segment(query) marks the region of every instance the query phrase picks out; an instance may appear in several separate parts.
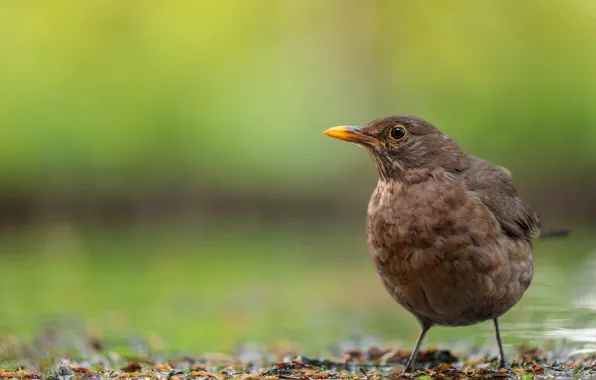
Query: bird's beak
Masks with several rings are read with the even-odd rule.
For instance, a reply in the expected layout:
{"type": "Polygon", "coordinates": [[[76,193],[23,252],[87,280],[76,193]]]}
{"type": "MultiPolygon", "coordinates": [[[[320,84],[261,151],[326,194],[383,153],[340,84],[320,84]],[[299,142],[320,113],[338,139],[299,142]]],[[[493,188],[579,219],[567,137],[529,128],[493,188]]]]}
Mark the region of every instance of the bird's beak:
{"type": "Polygon", "coordinates": [[[374,142],[377,143],[380,141],[372,137],[365,135],[360,131],[360,127],[354,126],[337,126],[328,129],[323,132],[324,135],[338,139],[351,142],[358,143],[374,142]]]}

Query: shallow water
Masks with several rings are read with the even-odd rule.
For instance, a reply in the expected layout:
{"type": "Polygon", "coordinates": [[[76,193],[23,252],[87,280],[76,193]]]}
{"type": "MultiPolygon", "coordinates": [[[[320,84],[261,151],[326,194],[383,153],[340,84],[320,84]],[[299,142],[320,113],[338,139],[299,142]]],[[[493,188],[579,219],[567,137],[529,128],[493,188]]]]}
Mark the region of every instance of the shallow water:
{"type": "MultiPolygon", "coordinates": [[[[308,354],[331,352],[336,341],[346,345],[367,338],[370,345],[382,343],[410,349],[418,333],[418,327],[414,319],[393,302],[380,285],[371,265],[362,231],[338,229],[323,231],[280,226],[248,232],[228,225],[215,229],[168,230],[132,232],[81,230],[63,225],[50,228],[5,235],[0,240],[2,271],[0,278],[0,312],[3,316],[0,336],[31,337],[49,322],[69,315],[95,334],[112,337],[150,337],[159,350],[199,354],[207,350],[229,350],[239,343],[249,341],[269,342],[294,341],[308,354]]],[[[596,238],[581,230],[568,237],[535,243],[536,269],[533,283],[521,302],[500,320],[506,350],[512,354],[519,343],[552,347],[566,355],[596,351],[596,238]]],[[[468,352],[474,347],[487,352],[496,352],[491,322],[458,328],[432,328],[425,343],[468,352]]]]}

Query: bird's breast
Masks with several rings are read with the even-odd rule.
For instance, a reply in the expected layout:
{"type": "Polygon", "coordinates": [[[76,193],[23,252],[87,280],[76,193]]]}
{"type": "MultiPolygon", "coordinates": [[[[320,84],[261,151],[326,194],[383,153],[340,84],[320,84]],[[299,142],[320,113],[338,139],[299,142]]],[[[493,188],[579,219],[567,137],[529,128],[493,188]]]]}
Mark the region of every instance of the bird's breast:
{"type": "Polygon", "coordinates": [[[462,184],[455,181],[441,181],[435,179],[411,185],[380,183],[371,198],[368,209],[367,224],[368,241],[372,258],[378,273],[389,293],[401,304],[415,314],[430,319],[435,323],[452,325],[465,324],[486,319],[502,314],[517,302],[529,284],[533,271],[533,260],[530,244],[526,241],[513,239],[503,234],[499,224],[490,210],[462,184]]]}
{"type": "Polygon", "coordinates": [[[431,255],[438,254],[444,255],[458,250],[464,246],[481,246],[489,243],[501,229],[492,214],[477,197],[470,193],[464,185],[455,181],[434,179],[411,185],[395,183],[380,182],[372,196],[369,203],[367,219],[367,231],[370,247],[378,251],[400,258],[411,257],[416,263],[418,255],[425,252],[431,255]]]}

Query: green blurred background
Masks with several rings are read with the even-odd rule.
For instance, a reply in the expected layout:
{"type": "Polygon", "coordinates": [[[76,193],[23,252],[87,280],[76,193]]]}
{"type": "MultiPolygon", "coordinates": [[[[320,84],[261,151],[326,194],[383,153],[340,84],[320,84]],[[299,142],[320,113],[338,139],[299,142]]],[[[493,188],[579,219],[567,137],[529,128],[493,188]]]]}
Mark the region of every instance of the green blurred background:
{"type": "MultiPolygon", "coordinates": [[[[229,350],[242,341],[294,341],[308,352],[320,353],[339,339],[371,335],[409,347],[417,335],[417,323],[385,294],[369,262],[363,226],[367,201],[377,180],[374,166],[363,151],[320,135],[325,128],[340,124],[362,124],[378,117],[396,113],[414,114],[431,121],[460,142],[467,151],[509,168],[521,195],[539,211],[546,226],[573,228],[571,238],[536,243],[536,279],[523,301],[503,319],[505,343],[559,340],[587,345],[596,339],[587,328],[596,324],[595,265],[596,179],[596,3],[589,1],[395,1],[317,0],[193,1],[158,2],[114,1],[1,2],[0,7],[0,309],[0,338],[7,339],[34,337],[48,322],[72,316],[91,334],[107,337],[148,336],[159,350],[199,353],[209,350],[229,350]]],[[[429,343],[493,344],[490,324],[458,329],[437,329],[429,334],[429,343]]]]}

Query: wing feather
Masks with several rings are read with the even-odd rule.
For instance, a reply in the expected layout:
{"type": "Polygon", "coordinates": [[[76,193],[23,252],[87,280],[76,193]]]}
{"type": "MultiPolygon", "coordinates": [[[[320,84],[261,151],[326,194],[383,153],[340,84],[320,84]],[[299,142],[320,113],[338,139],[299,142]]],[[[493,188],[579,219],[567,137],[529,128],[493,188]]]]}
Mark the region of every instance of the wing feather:
{"type": "Polygon", "coordinates": [[[538,237],[540,230],[540,221],[538,215],[523,201],[519,198],[511,180],[509,171],[477,157],[472,157],[469,167],[461,173],[466,182],[469,190],[476,194],[479,198],[489,209],[500,224],[504,232],[510,236],[530,240],[538,237]]]}

